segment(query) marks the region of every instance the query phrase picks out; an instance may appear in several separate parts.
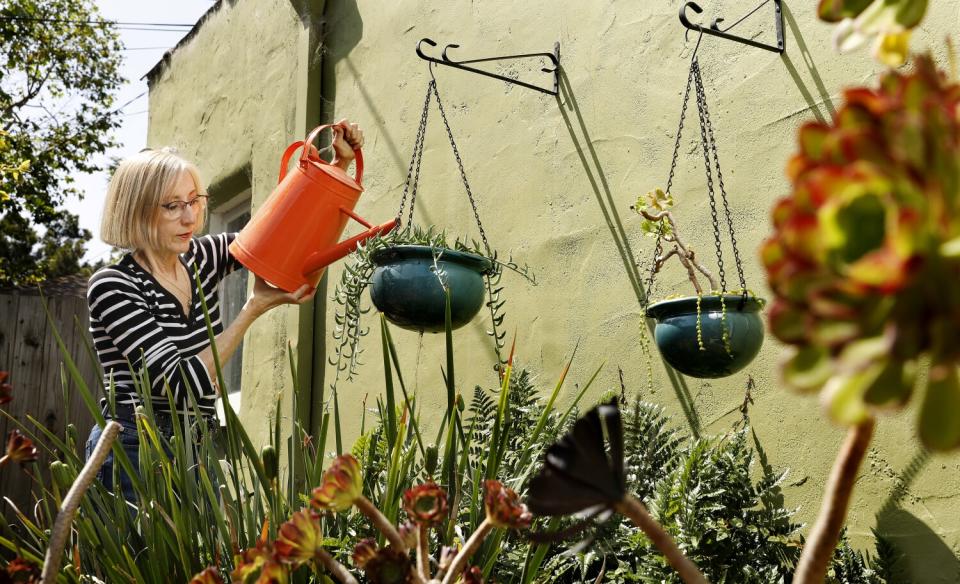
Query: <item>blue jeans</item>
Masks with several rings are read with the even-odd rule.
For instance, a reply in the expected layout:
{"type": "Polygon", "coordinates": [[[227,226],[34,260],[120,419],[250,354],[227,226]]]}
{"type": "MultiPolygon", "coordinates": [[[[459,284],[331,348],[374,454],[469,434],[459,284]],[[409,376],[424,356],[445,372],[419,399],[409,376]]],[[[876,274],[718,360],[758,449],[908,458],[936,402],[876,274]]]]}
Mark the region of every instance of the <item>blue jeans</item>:
{"type": "MultiPolygon", "coordinates": [[[[117,417],[112,419],[123,426],[117,439],[121,447],[129,459],[132,467],[135,471],[139,471],[139,439],[136,422],[132,414],[118,412],[117,417]]],[[[113,482],[114,474],[114,456],[112,450],[107,456],[104,463],[98,473],[97,478],[107,489],[116,493],[117,489],[113,482]]],[[[119,471],[120,492],[126,501],[136,504],[137,496],[130,478],[122,467],[119,471]]],[[[154,417],[156,428],[163,438],[169,441],[174,434],[173,427],[174,422],[169,415],[157,413],[154,417]]],[[[102,433],[101,427],[95,424],[92,428],[85,446],[85,458],[89,459],[102,433]]],[[[215,476],[210,476],[215,486],[217,482],[215,476]]],[[[194,455],[199,454],[196,444],[194,448],[194,455]]],[[[104,414],[108,421],[112,418],[108,414],[104,414]]],[[[204,423],[211,423],[205,418],[204,423]]],[[[168,457],[173,453],[167,452],[168,457]]],[[[216,431],[213,436],[216,440],[216,431]]]]}
{"type": "MultiPolygon", "coordinates": [[[[112,421],[119,423],[122,427],[117,439],[121,447],[131,462],[132,468],[139,469],[139,440],[136,423],[132,418],[118,417],[112,421]]],[[[114,456],[112,450],[107,456],[97,475],[98,480],[109,490],[117,492],[113,483],[114,473],[114,456]]],[[[120,491],[125,499],[129,502],[135,502],[137,498],[129,475],[121,467],[119,471],[120,491]]],[[[96,424],[91,429],[85,448],[85,458],[89,460],[102,433],[102,428],[96,424]]]]}

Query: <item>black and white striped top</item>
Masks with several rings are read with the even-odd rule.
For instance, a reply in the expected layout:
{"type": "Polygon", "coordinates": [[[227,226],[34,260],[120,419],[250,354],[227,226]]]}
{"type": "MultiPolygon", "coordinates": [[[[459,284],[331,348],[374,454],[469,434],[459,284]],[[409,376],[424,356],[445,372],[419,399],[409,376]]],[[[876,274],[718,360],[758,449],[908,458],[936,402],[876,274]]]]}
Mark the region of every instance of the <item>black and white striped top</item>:
{"type": "MultiPolygon", "coordinates": [[[[166,392],[167,383],[172,391],[174,404],[179,413],[194,413],[187,392],[193,390],[200,412],[211,415],[215,413],[215,372],[208,372],[197,354],[210,345],[198,288],[193,286],[189,316],[185,316],[179,302],[128,253],[118,263],[98,270],[89,280],[87,296],[90,313],[90,330],[104,375],[104,383],[109,389],[111,381],[115,384],[117,403],[137,405],[139,401],[130,367],[149,376],[153,408],[159,412],[170,412],[166,392]]],[[[188,252],[179,257],[193,280],[196,267],[215,335],[222,332],[217,284],[229,273],[241,266],[227,251],[236,233],[201,236],[193,239],[188,252]]]]}

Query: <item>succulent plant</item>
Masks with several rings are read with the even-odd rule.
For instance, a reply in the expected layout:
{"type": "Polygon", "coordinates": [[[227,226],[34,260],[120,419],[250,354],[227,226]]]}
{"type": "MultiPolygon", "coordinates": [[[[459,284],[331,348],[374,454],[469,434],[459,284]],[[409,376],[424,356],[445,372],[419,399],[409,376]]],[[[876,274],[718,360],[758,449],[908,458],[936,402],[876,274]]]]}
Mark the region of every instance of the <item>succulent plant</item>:
{"type": "Polygon", "coordinates": [[[38,457],[37,449],[32,440],[23,435],[18,429],[14,429],[9,433],[5,455],[0,460],[0,467],[8,462],[16,462],[24,465],[27,463],[36,461],[38,457]]]}
{"type": "Polygon", "coordinates": [[[206,568],[197,574],[190,580],[189,584],[225,584],[220,576],[218,569],[212,566],[206,568]]]}
{"type": "Polygon", "coordinates": [[[313,560],[317,553],[323,546],[323,539],[319,515],[308,508],[293,514],[290,519],[279,527],[277,538],[274,544],[274,554],[276,558],[285,563],[299,565],[313,560]]]}
{"type": "Polygon", "coordinates": [[[409,489],[403,495],[404,508],[411,520],[420,525],[435,526],[444,520],[448,512],[447,493],[434,482],[428,482],[409,489]]]}
{"type": "Polygon", "coordinates": [[[532,515],[514,490],[507,487],[497,480],[485,480],[484,485],[484,501],[487,518],[495,527],[518,529],[526,529],[531,525],[532,515]]]}
{"type": "Polygon", "coordinates": [[[9,372],[5,371],[0,371],[0,405],[4,405],[13,400],[13,388],[11,384],[6,382],[7,377],[9,376],[9,372]]]}
{"type": "Polygon", "coordinates": [[[900,66],[906,61],[911,31],[922,21],[927,8],[928,0],[821,0],[818,7],[818,15],[823,21],[839,23],[834,35],[834,44],[839,51],[854,50],[872,38],[874,42],[874,55],[876,59],[890,66],[900,66]]]}
{"type": "Polygon", "coordinates": [[[369,561],[377,554],[378,548],[376,541],[372,538],[365,538],[355,543],[352,555],[352,560],[354,565],[359,568],[364,568],[369,561]]]}
{"type": "Polygon", "coordinates": [[[378,550],[365,564],[364,568],[366,576],[372,584],[407,584],[413,582],[413,568],[411,560],[406,553],[391,546],[387,546],[378,550]]]}
{"type": "Polygon", "coordinates": [[[310,505],[319,510],[342,512],[350,508],[358,497],[362,496],[362,478],[360,466],[356,458],[349,454],[338,457],[323,474],[320,485],[313,490],[310,505]]]}
{"type": "Polygon", "coordinates": [[[876,89],[857,88],[846,91],[845,102],[832,123],[809,123],[799,131],[799,151],[787,165],[793,193],[778,202],[773,211],[774,235],[763,245],[761,255],[775,299],[768,316],[772,333],[793,349],[783,368],[784,380],[797,389],[820,392],[833,419],[851,425],[867,421],[878,409],[902,407],[916,390],[923,393],[918,435],[929,448],[941,450],[960,448],[960,382],[957,375],[960,346],[952,340],[960,323],[960,97],[960,85],[946,79],[929,57],[920,57],[912,73],[888,72],[876,89]]]}

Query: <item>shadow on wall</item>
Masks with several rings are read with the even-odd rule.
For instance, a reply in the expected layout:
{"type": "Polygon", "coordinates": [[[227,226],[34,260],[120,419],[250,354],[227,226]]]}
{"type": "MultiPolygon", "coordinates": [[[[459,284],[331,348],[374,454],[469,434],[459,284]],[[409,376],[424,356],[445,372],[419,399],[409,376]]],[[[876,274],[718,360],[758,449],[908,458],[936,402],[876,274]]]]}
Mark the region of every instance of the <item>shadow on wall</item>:
{"type": "Polygon", "coordinates": [[[323,39],[320,48],[323,61],[323,69],[321,82],[324,101],[322,111],[324,119],[330,119],[329,115],[333,112],[333,100],[337,93],[335,67],[338,62],[343,59],[357,46],[363,35],[363,23],[356,0],[326,0],[323,22],[324,28],[323,39]]]}
{"type": "Polygon", "coordinates": [[[926,524],[906,510],[895,508],[881,511],[877,517],[877,532],[890,541],[901,555],[897,565],[913,584],[943,584],[960,582],[960,561],[952,550],[926,524]]]}
{"type": "MultiPolygon", "coordinates": [[[[613,196],[599,157],[595,150],[575,96],[566,74],[561,67],[560,72],[560,93],[557,97],[557,103],[565,124],[608,228],[616,246],[639,305],[643,307],[646,303],[647,297],[636,259],[631,248],[613,196]]],[[[691,393],[685,379],[661,359],[663,365],[693,435],[698,438],[701,436],[702,424],[691,393]]],[[[652,339],[654,325],[652,319],[644,319],[652,339]]]]}
{"type": "Polygon", "coordinates": [[[930,453],[921,447],[898,476],[894,487],[877,514],[877,533],[891,542],[901,556],[896,567],[909,577],[909,581],[918,584],[935,584],[960,582],[960,558],[924,522],[899,506],[907,495],[911,486],[931,459],[930,453]]]}
{"type": "MultiPolygon", "coordinates": [[[[782,3],[782,13],[791,33],[790,40],[795,42],[807,71],[812,78],[817,90],[820,100],[819,102],[814,99],[813,95],[803,80],[788,53],[789,49],[781,54],[781,59],[807,104],[808,108],[821,123],[828,123],[836,112],[830,95],[827,90],[805,42],[795,19],[787,4],[782,3]],[[822,111],[820,105],[825,107],[827,115],[822,111]]],[[[802,113],[803,109],[799,112],[795,112],[790,116],[802,113]]]]}

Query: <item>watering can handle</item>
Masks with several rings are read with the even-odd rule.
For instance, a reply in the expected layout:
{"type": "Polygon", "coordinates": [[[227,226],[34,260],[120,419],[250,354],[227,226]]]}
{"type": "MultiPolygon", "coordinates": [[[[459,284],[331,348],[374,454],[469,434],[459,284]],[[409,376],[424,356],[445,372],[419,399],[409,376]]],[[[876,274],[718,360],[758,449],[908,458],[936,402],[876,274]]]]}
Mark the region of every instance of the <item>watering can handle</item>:
{"type": "Polygon", "coordinates": [[[388,232],[395,228],[398,223],[398,219],[392,219],[380,225],[374,226],[345,207],[340,207],[340,211],[367,227],[366,231],[340,242],[328,249],[316,252],[310,255],[306,260],[303,270],[305,276],[329,265],[353,252],[359,244],[377,235],[388,232]]]}
{"type": "MultiPolygon", "coordinates": [[[[320,158],[314,158],[310,157],[310,147],[320,134],[320,133],[328,128],[333,128],[337,124],[325,124],[314,129],[303,143],[303,150],[300,154],[300,165],[309,160],[323,164],[330,165],[330,163],[320,158]]],[[[363,153],[359,148],[355,148],[353,152],[357,163],[356,172],[353,178],[362,188],[363,184],[363,153]]],[[[287,151],[291,150],[288,146],[287,151]]]]}

